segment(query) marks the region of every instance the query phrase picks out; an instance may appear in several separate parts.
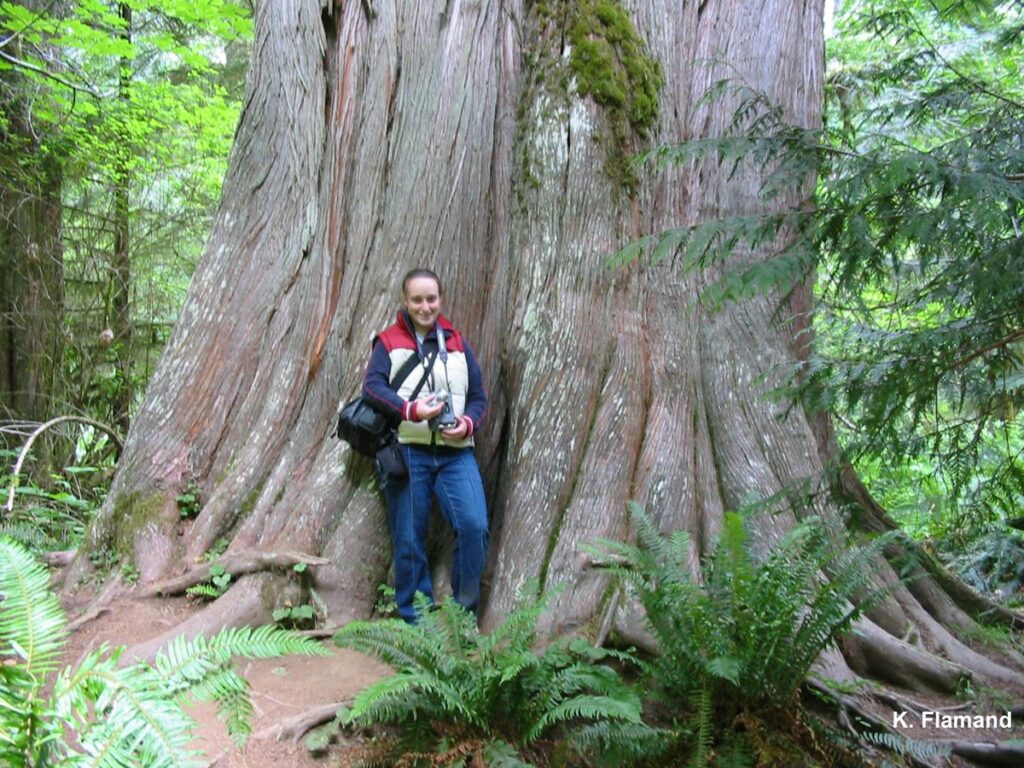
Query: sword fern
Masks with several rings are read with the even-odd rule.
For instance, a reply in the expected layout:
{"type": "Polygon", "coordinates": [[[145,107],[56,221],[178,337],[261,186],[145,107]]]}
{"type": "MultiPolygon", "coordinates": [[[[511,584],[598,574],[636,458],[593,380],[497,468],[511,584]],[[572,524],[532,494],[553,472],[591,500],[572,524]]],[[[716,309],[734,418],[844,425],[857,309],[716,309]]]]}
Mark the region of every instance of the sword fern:
{"type": "Polygon", "coordinates": [[[181,706],[192,701],[213,701],[236,741],[245,741],[252,712],[247,683],[232,667],[231,657],[268,658],[290,653],[325,654],[323,648],[313,641],[273,627],[227,629],[208,639],[201,636],[191,640],[179,638],[157,654],[154,662],[119,666],[124,648],[100,647],[74,665],[57,670],[67,635],[64,612],[49,588],[49,573],[20,543],[0,536],[0,764],[14,768],[58,766],[174,768],[203,765],[198,752],[190,747],[193,723],[181,706]]]}
{"type": "Polygon", "coordinates": [[[389,746],[393,759],[403,755],[405,765],[460,765],[471,756],[479,764],[523,766],[557,749],[571,753],[574,765],[593,764],[619,765],[638,754],[655,750],[662,742],[661,733],[641,722],[641,698],[609,662],[632,667],[639,663],[631,653],[595,648],[581,639],[560,638],[537,651],[536,621],[544,606],[543,599],[516,609],[490,635],[478,631],[475,618],[449,599],[435,611],[422,611],[417,626],[398,620],[350,623],[335,636],[336,643],[380,658],[394,668],[396,673],[369,686],[356,696],[351,709],[342,713],[342,724],[358,726],[390,725],[397,735],[389,746]]]}

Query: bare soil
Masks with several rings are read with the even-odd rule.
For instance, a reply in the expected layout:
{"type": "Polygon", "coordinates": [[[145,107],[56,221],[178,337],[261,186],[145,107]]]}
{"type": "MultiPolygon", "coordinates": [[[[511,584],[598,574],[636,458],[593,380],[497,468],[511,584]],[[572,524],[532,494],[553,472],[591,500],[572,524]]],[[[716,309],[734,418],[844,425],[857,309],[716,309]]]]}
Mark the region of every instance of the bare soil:
{"type": "MultiPolygon", "coordinates": [[[[253,735],[244,747],[238,748],[229,737],[222,721],[217,718],[213,704],[194,705],[189,712],[196,722],[196,745],[215,768],[321,768],[344,765],[347,761],[339,748],[315,759],[306,747],[303,739],[278,741],[273,732],[284,720],[301,715],[321,705],[338,703],[350,699],[364,687],[388,672],[388,668],[374,659],[349,650],[336,648],[329,640],[323,642],[332,655],[324,657],[292,656],[267,660],[239,660],[236,667],[251,684],[251,699],[255,712],[252,724],[253,735]]],[[[110,605],[110,609],[82,626],[70,636],[65,656],[67,663],[73,663],[104,643],[112,647],[135,645],[157,636],[184,619],[198,607],[190,598],[139,598],[128,594],[110,605]]],[[[69,605],[69,614],[72,619],[77,616],[77,610],[69,605]]]]}

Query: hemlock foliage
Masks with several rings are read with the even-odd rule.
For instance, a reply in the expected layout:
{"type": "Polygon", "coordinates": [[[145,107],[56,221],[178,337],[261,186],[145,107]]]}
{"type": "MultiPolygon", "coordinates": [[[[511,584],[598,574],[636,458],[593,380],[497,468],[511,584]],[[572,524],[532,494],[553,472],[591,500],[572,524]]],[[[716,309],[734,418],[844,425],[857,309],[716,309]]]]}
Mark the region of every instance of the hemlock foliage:
{"type": "MultiPolygon", "coordinates": [[[[711,307],[774,289],[781,298],[816,273],[815,348],[791,375],[792,392],[813,409],[827,409],[842,416],[844,445],[857,467],[892,466],[897,474],[868,477],[869,486],[905,490],[913,478],[898,474],[915,462],[926,462],[944,506],[928,533],[960,532],[1016,512],[1024,501],[1024,443],[1019,412],[1024,398],[1024,236],[1021,223],[1024,207],[1024,87],[1018,64],[1024,57],[1024,8],[1018,3],[987,0],[871,0],[840,5],[836,36],[829,41],[824,129],[810,131],[788,124],[781,109],[740,82],[721,81],[706,95],[710,100],[728,95],[740,104],[729,133],[648,152],[647,162],[678,164],[709,155],[728,165],[756,164],[765,171],[763,212],[672,229],[630,245],[617,255],[621,261],[647,252],[653,259],[678,258],[694,270],[722,260],[731,267],[700,299],[711,307]],[[782,192],[801,190],[816,176],[817,192],[801,209],[773,211],[773,200],[782,192]],[[748,247],[771,248],[768,257],[749,264],[733,257],[748,247]]],[[[912,503],[918,510],[931,503],[923,494],[912,503]]]]}
{"type": "Polygon", "coordinates": [[[203,765],[201,754],[190,747],[193,723],[183,709],[184,703],[213,701],[236,743],[245,742],[252,713],[247,682],[232,668],[231,657],[271,658],[291,653],[323,655],[325,651],[317,642],[273,627],[225,629],[211,638],[178,639],[159,652],[152,664],[138,662],[122,667],[118,664],[125,649],[103,647],[89,653],[75,665],[57,669],[66,642],[66,621],[59,602],[49,589],[49,573],[22,545],[0,536],[0,760],[5,766],[40,768],[48,766],[142,767],[203,765]]]}
{"type": "Polygon", "coordinates": [[[1020,406],[1024,399],[1024,238],[1021,231],[1024,197],[1024,85],[1018,73],[1024,49],[1024,10],[1019,4],[963,1],[936,4],[906,1],[862,3],[845,9],[839,20],[846,33],[832,42],[828,118],[816,237],[821,256],[819,326],[826,339],[822,357],[810,365],[810,382],[857,425],[848,442],[854,455],[867,452],[900,467],[908,456],[929,458],[945,498],[947,531],[1017,512],[1024,498],[1020,406]]]}

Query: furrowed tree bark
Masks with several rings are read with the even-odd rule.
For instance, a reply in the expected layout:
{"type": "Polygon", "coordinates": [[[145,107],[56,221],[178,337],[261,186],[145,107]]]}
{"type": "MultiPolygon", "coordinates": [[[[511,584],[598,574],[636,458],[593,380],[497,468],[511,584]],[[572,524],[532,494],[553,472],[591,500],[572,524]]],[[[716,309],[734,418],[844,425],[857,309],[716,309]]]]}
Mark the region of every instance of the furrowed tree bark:
{"type": "MultiPolygon", "coordinates": [[[[259,5],[247,95],[216,224],[175,332],[128,438],[111,494],[68,578],[69,587],[86,572],[88,551],[109,548],[133,559],[144,583],[186,583],[198,560],[224,537],[228,552],[302,552],[329,560],[308,570],[334,624],[369,615],[389,568],[389,538],[369,465],[330,437],[337,402],[358,389],[373,335],[393,318],[402,274],[414,265],[433,265],[445,279],[447,312],[474,342],[493,402],[477,448],[489,492],[493,532],[484,627],[501,620],[522,592],[561,588],[543,620],[546,632],[591,631],[645,640],[640,612],[587,565],[581,544],[629,535],[625,501],[638,499],[663,529],[691,532],[694,565],[718,532],[724,511],[777,495],[778,514],[755,517],[758,548],[766,549],[803,515],[875,531],[892,525],[866,503],[861,521],[846,521],[825,485],[837,454],[825,418],[764,396],[805,353],[810,294],[808,283],[712,308],[699,297],[726,270],[758,262],[784,246],[790,233],[703,270],[690,270],[676,258],[609,268],[604,257],[639,235],[734,216],[807,209],[815,181],[767,201],[760,193],[765,171],[752,164],[725,165],[709,154],[678,168],[636,175],[618,160],[646,146],[728,135],[744,93],[762,93],[791,124],[811,129],[820,125],[823,70],[822,7],[816,0],[708,0],[702,3],[630,0],[619,7],[664,77],[657,117],[645,130],[589,85],[572,46],[607,37],[589,3],[493,1],[330,3],[291,1],[259,5]],[[174,498],[193,483],[202,491],[199,515],[183,522],[174,498]],[[733,84],[717,100],[701,98],[723,79],[733,84]]],[[[965,676],[993,685],[1022,685],[1020,659],[993,660],[957,639],[976,626],[968,612],[978,607],[928,576],[876,607],[855,640],[823,658],[821,668],[834,677],[874,676],[913,689],[949,691],[965,676]]],[[[284,567],[250,574],[174,634],[269,618],[276,603],[300,589],[297,577],[284,567]]],[[[898,579],[888,563],[879,563],[879,584],[898,579]]],[[[442,556],[449,544],[441,533],[433,548],[442,556]]]]}

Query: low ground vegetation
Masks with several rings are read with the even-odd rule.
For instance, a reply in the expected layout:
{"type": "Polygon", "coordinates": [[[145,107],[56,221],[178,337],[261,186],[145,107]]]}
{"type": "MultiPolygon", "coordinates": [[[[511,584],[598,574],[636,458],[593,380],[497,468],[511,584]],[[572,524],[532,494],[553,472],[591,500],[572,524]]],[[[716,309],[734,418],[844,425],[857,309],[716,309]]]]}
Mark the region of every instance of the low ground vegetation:
{"type": "Polygon", "coordinates": [[[202,756],[191,746],[194,724],[183,707],[194,702],[212,701],[236,743],[247,740],[252,709],[246,680],[234,669],[232,658],[272,658],[291,653],[324,654],[324,649],[315,641],[274,627],[226,629],[209,638],[178,639],[158,653],[152,662],[123,663],[124,647],[99,647],[68,667],[58,663],[68,635],[64,610],[50,588],[48,571],[22,544],[0,536],[0,763],[15,768],[146,766],[205,766],[202,756]]]}

